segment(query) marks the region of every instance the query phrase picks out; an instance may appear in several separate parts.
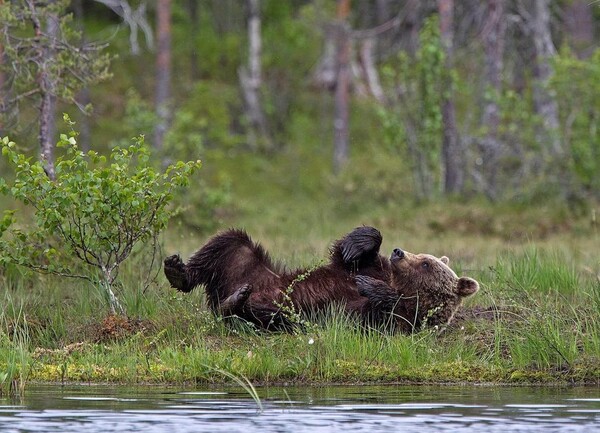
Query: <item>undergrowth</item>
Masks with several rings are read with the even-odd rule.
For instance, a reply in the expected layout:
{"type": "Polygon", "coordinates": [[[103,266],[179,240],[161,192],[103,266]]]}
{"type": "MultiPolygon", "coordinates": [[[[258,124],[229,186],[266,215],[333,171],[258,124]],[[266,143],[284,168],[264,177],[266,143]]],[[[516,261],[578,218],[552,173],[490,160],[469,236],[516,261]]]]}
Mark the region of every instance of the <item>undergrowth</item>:
{"type": "Polygon", "coordinates": [[[555,254],[529,248],[520,255],[500,256],[490,270],[478,276],[483,290],[458,312],[450,326],[442,329],[426,329],[413,335],[391,335],[365,328],[355,319],[345,316],[341,309],[333,309],[324,317],[303,319],[310,327],[298,328],[294,333],[265,333],[243,323],[227,323],[207,312],[201,290],[185,295],[173,293],[163,284],[155,285],[145,292],[139,291],[123,300],[134,305],[139,317],[107,319],[94,313],[101,301],[82,294],[86,290],[48,277],[32,284],[27,295],[20,290],[29,277],[17,278],[5,293],[0,314],[0,376],[3,393],[19,392],[28,381],[73,382],[174,383],[191,385],[201,383],[221,383],[234,377],[246,384],[396,382],[427,383],[450,382],[538,383],[598,383],[600,379],[600,319],[597,314],[600,303],[600,285],[595,278],[578,273],[570,262],[555,254]],[[46,299],[54,308],[44,307],[40,299],[44,292],[46,299]]]}

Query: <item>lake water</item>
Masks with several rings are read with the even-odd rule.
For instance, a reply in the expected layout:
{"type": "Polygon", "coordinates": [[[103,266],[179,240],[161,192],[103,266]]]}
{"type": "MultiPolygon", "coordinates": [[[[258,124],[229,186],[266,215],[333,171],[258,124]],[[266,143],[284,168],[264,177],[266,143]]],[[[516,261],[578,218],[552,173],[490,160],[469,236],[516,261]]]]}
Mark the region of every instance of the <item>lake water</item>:
{"type": "Polygon", "coordinates": [[[600,388],[445,387],[365,386],[258,388],[262,410],[248,394],[238,388],[216,389],[206,387],[190,389],[142,387],[138,388],[91,386],[66,387],[54,386],[30,386],[21,400],[0,399],[0,432],[78,432],[95,433],[118,432],[241,432],[245,433],[294,432],[369,432],[493,432],[600,432],[600,388]]]}

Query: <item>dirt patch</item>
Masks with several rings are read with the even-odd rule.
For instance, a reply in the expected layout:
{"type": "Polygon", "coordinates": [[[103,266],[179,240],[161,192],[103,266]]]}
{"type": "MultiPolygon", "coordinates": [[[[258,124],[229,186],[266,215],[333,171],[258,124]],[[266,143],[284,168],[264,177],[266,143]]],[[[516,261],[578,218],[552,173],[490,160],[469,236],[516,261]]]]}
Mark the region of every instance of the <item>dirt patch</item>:
{"type": "Polygon", "coordinates": [[[513,308],[507,307],[500,308],[496,307],[491,307],[474,306],[466,308],[462,308],[457,311],[450,325],[451,328],[460,328],[464,323],[469,321],[480,322],[487,322],[492,323],[499,320],[506,322],[513,322],[521,320],[523,319],[517,310],[513,308]]]}
{"type": "Polygon", "coordinates": [[[123,339],[139,333],[145,333],[152,329],[152,325],[149,321],[145,321],[138,319],[132,319],[125,316],[115,315],[107,315],[92,331],[92,340],[97,343],[102,342],[114,341],[123,339]]]}

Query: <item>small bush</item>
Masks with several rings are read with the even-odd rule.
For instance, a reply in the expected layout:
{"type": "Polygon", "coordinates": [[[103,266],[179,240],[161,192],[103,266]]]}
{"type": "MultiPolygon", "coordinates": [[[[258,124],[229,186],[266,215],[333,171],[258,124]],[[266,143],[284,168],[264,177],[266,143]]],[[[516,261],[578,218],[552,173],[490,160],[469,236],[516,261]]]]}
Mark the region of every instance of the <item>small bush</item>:
{"type": "Polygon", "coordinates": [[[30,225],[22,226],[15,224],[14,211],[7,211],[0,223],[0,264],[14,263],[40,272],[85,279],[104,289],[112,313],[124,312],[112,289],[121,265],[137,247],[148,244],[156,246],[157,236],[165,227],[174,210],[170,205],[175,190],[188,184],[190,177],[200,165],[200,161],[178,162],[167,167],[163,174],[149,164],[149,153],[141,136],[128,147],[114,147],[108,159],[91,150],[87,154],[79,150],[75,138],[77,134],[73,131],[68,135],[63,133],[57,146],[65,149],[65,154],[56,160],[56,180],[52,181],[46,174],[40,160],[32,163],[28,157],[17,151],[16,144],[5,137],[1,143],[3,155],[15,171],[15,178],[10,185],[0,177],[0,191],[33,208],[34,218],[30,225]]]}

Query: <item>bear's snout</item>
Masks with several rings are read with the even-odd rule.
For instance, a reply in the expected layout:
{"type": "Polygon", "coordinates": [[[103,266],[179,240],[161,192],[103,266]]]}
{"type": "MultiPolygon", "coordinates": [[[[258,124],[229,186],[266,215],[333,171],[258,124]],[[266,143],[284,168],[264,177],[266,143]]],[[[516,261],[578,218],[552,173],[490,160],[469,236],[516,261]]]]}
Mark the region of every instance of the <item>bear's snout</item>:
{"type": "Polygon", "coordinates": [[[395,248],[392,253],[390,260],[399,260],[404,258],[405,256],[405,254],[403,250],[399,248],[395,248]]]}

